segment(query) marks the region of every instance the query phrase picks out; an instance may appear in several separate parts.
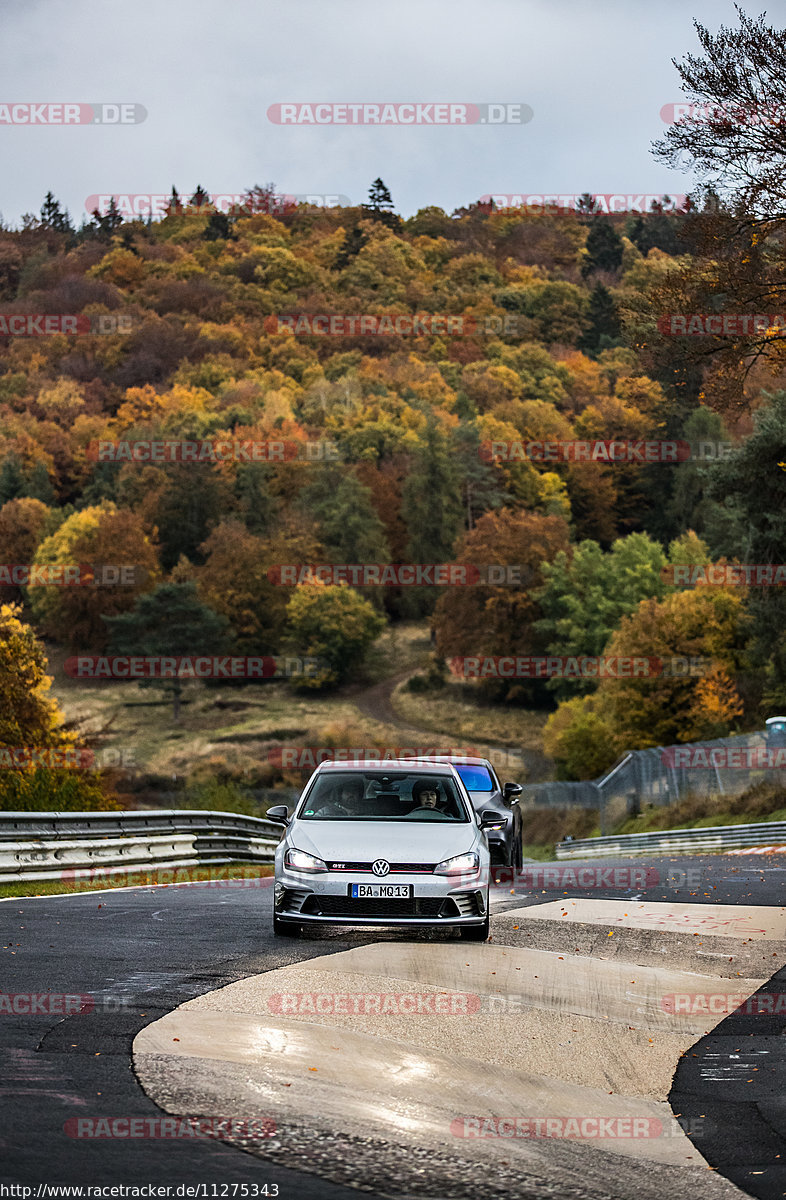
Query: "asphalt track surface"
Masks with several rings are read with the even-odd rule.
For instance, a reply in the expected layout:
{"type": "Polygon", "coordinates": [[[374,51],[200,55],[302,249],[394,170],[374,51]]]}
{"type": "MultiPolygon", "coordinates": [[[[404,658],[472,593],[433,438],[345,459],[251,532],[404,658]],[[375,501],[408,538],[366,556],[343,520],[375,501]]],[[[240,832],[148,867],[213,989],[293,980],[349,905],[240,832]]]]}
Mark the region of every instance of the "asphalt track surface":
{"type": "MultiPolygon", "coordinates": [[[[0,1098],[0,1181],[9,1184],[277,1184],[281,1197],[322,1198],[357,1197],[359,1191],[260,1160],[216,1139],[161,1140],[77,1139],[66,1134],[65,1123],[75,1117],[158,1117],[162,1114],[140,1087],[132,1070],[131,1045],[138,1031],[189,999],[247,976],[388,938],[408,940],[408,934],[376,930],[327,930],[296,940],[273,939],[271,927],[272,889],[225,884],[221,886],[146,887],[66,896],[14,899],[0,902],[0,944],[4,968],[0,983],[4,993],[92,994],[94,1011],[69,1016],[0,1014],[0,1098]]],[[[654,902],[786,906],[786,855],[759,857],[714,856],[627,860],[653,872],[647,886],[582,888],[535,886],[500,886],[493,890],[492,913],[573,896],[618,899],[645,898],[654,902]]],[[[786,1129],[771,1133],[766,1153],[786,1159],[786,1129]]],[[[677,1081],[680,1096],[696,1090],[696,1080],[687,1074],[677,1081]]],[[[786,1018],[769,1021],[766,1034],[781,1039],[786,1018]]],[[[727,1133],[723,1150],[726,1159],[735,1157],[727,1133]]],[[[607,861],[556,865],[606,867],[607,861]]],[[[357,1180],[365,1195],[375,1195],[367,1180],[357,1180]]],[[[738,1129],[741,1142],[748,1136],[744,1120],[738,1129]]]]}

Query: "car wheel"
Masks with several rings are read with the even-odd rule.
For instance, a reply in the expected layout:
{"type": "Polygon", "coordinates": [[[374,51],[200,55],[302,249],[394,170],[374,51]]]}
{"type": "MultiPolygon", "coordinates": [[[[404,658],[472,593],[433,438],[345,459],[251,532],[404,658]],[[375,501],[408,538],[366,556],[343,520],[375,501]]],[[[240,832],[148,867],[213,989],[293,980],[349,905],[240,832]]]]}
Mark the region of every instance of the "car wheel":
{"type": "Polygon", "coordinates": [[[461,927],[461,936],[464,940],[484,942],[488,940],[490,932],[490,918],[488,913],[485,920],[482,925],[466,926],[461,927]]]}
{"type": "Polygon", "coordinates": [[[299,937],[303,928],[300,923],[289,921],[283,921],[274,914],[273,921],[273,932],[275,936],[294,937],[299,937]]]}

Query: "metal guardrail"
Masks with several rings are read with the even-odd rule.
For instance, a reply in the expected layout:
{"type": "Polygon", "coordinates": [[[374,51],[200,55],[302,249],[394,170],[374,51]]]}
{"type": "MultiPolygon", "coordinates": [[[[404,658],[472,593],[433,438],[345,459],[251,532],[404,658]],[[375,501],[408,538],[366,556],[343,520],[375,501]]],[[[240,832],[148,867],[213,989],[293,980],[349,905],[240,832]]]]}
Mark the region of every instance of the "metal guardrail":
{"type": "Polygon", "coordinates": [[[260,818],[215,811],[158,810],[154,812],[60,813],[0,812],[0,882],[58,880],[90,872],[111,875],[146,868],[183,868],[206,864],[218,865],[238,861],[271,863],[283,827],[260,818]]]}
{"type": "Polygon", "coordinates": [[[557,859],[583,858],[619,855],[628,856],[667,853],[697,853],[757,846],[786,845],[786,822],[763,822],[758,823],[690,829],[678,829],[574,840],[557,844],[556,849],[557,859]]]}
{"type": "Polygon", "coordinates": [[[702,797],[714,795],[736,796],[763,780],[786,784],[786,774],[782,769],[759,765],[762,751],[781,745],[765,729],[731,737],[630,751],[623,755],[611,769],[596,780],[571,782],[549,781],[524,786],[521,799],[522,808],[582,808],[598,810],[602,834],[627,813],[632,816],[646,806],[667,806],[691,795],[702,797]],[[676,765],[691,760],[691,751],[704,752],[703,765],[676,765]],[[717,763],[716,752],[727,760],[720,768],[717,763]],[[735,756],[741,765],[732,767],[735,756]]]}

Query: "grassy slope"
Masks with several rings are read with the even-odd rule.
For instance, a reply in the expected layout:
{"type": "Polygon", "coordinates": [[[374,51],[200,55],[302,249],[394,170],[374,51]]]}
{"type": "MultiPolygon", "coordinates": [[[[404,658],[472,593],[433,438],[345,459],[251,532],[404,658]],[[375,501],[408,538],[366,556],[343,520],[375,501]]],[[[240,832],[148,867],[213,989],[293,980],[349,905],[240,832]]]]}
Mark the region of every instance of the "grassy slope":
{"type": "MultiPolygon", "coordinates": [[[[54,677],[52,691],[66,715],[86,735],[102,731],[100,750],[113,751],[136,772],[181,780],[221,769],[240,776],[250,764],[263,765],[271,748],[285,744],[308,746],[352,744],[369,746],[391,740],[386,727],[360,714],[353,702],[351,689],[334,694],[295,692],[285,683],[251,684],[241,687],[207,688],[198,683],[185,685],[181,720],[173,722],[170,702],[156,689],[121,682],[93,683],[67,678],[61,669],[66,652],[49,648],[49,665],[54,677]]],[[[427,630],[423,624],[410,624],[389,630],[375,643],[366,669],[369,686],[395,673],[420,666],[429,646],[427,630]]]]}
{"type": "Polygon", "coordinates": [[[408,692],[403,682],[395,689],[392,699],[396,712],[405,721],[413,726],[445,734],[463,742],[493,742],[501,745],[542,751],[542,733],[548,714],[524,709],[496,708],[472,704],[465,696],[461,682],[448,682],[444,692],[435,694],[408,692]]]}
{"type": "MultiPolygon", "coordinates": [[[[85,732],[106,730],[99,744],[124,756],[138,772],[180,780],[225,771],[241,778],[246,768],[266,763],[269,750],[284,744],[302,746],[339,745],[397,745],[401,731],[361,713],[353,702],[358,686],[336,694],[296,693],[280,683],[209,689],[197,684],[187,687],[181,722],[173,723],[170,705],[154,690],[123,683],[89,684],[67,678],[61,670],[65,652],[52,650],[49,663],[56,679],[52,689],[67,716],[85,732]]],[[[524,710],[499,709],[471,704],[461,686],[449,684],[442,694],[412,694],[400,683],[390,698],[397,717],[412,728],[443,734],[455,744],[491,743],[540,751],[545,714],[524,710]]],[[[613,832],[628,833],[659,829],[706,827],[758,821],[786,820],[786,787],[762,784],[743,797],[693,797],[668,808],[651,808],[640,817],[628,819],[613,832]]],[[[364,687],[424,666],[430,647],[426,623],[414,622],[388,629],[375,645],[369,657],[364,687]]],[[[528,857],[550,857],[554,843],[569,830],[576,836],[595,836],[599,831],[590,814],[550,814],[540,809],[525,837],[528,857]]]]}

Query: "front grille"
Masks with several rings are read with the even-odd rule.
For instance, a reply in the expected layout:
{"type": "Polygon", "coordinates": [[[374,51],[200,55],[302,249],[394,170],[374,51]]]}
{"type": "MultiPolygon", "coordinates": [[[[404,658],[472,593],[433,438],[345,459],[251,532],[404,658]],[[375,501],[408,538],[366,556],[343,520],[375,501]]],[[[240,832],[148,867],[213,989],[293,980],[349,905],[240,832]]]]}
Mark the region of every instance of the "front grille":
{"type": "Polygon", "coordinates": [[[406,899],[367,898],[359,899],[352,899],[346,896],[312,895],[302,907],[303,914],[341,917],[418,918],[441,918],[458,916],[459,912],[452,898],[430,897],[418,897],[406,899]]]}
{"type": "MultiPolygon", "coordinates": [[[[411,874],[432,874],[437,864],[413,863],[390,863],[390,874],[404,873],[411,874]]],[[[328,870],[334,872],[349,871],[373,874],[371,862],[351,862],[335,861],[326,863],[328,870]]]]}

